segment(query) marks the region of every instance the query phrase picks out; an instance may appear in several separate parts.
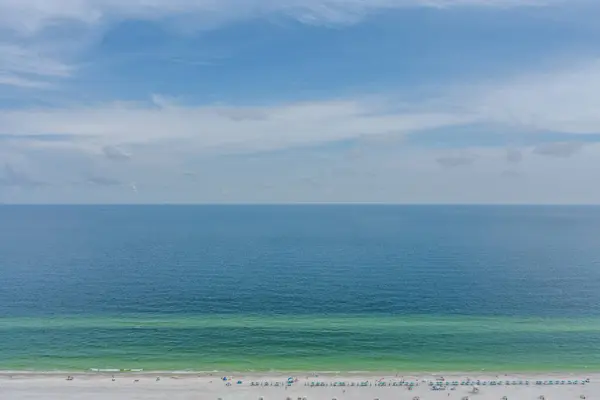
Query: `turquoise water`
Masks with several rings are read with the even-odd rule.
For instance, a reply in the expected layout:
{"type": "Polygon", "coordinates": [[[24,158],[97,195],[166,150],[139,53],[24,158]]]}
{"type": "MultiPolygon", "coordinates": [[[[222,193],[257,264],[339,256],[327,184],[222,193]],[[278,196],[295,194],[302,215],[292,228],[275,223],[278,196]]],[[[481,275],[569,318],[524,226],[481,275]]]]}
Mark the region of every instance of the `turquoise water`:
{"type": "Polygon", "coordinates": [[[600,207],[426,207],[360,206],[100,207],[26,207],[0,206],[0,370],[75,370],[98,369],[284,371],[463,371],[484,369],[502,371],[600,370],[600,207]]]}

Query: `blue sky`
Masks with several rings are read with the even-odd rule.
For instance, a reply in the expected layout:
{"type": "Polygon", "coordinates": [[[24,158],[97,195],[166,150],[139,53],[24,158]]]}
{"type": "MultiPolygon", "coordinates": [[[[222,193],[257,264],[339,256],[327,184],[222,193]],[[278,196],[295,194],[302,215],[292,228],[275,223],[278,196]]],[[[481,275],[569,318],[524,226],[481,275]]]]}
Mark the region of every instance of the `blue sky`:
{"type": "Polygon", "coordinates": [[[600,163],[600,29],[595,21],[600,5],[593,0],[279,0],[133,0],[126,2],[111,0],[0,0],[0,201],[8,203],[152,203],[357,202],[424,203],[600,203],[600,191],[594,183],[600,163]]]}

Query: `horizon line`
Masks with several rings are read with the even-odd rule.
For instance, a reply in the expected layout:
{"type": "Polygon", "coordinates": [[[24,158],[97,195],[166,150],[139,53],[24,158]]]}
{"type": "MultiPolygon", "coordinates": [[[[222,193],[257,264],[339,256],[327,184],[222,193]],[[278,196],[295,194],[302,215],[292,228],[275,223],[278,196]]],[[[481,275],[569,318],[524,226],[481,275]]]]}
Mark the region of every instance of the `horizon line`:
{"type": "Polygon", "coordinates": [[[600,203],[416,203],[372,202],[275,202],[271,203],[253,202],[230,202],[218,203],[168,202],[160,203],[155,203],[0,203],[0,207],[5,206],[29,206],[33,207],[38,206],[222,206],[226,207],[239,206],[347,206],[395,206],[418,207],[524,207],[600,207],[600,203]]]}

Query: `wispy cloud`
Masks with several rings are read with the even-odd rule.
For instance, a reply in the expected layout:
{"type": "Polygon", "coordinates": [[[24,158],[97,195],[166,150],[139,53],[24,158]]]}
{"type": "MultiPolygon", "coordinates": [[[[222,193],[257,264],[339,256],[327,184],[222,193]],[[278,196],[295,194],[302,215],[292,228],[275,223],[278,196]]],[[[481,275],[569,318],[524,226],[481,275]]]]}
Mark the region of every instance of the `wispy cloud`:
{"type": "Polygon", "coordinates": [[[131,159],[131,155],[120,148],[116,146],[111,145],[107,145],[102,148],[103,155],[108,159],[115,161],[126,161],[131,159]]]}
{"type": "Polygon", "coordinates": [[[121,186],[125,184],[117,179],[101,176],[91,176],[86,179],[86,183],[87,182],[94,185],[103,186],[121,186]]]}
{"type": "Polygon", "coordinates": [[[26,78],[13,74],[9,74],[5,72],[0,72],[0,85],[17,87],[22,88],[41,89],[50,87],[50,83],[26,78]]]}
{"type": "Polygon", "coordinates": [[[78,135],[68,134],[57,134],[53,133],[39,134],[8,134],[0,133],[0,141],[37,142],[70,142],[78,139],[78,135]]]}
{"type": "Polygon", "coordinates": [[[21,171],[16,170],[10,163],[5,163],[3,171],[3,176],[0,176],[0,186],[9,187],[29,187],[27,188],[43,186],[44,183],[31,178],[25,173],[21,171]]]}
{"type": "Polygon", "coordinates": [[[533,130],[587,134],[600,132],[600,114],[597,110],[600,106],[600,59],[593,58],[574,62],[569,66],[552,69],[539,69],[534,72],[527,72],[512,79],[506,79],[502,82],[497,81],[489,86],[481,85],[478,89],[480,93],[472,98],[478,103],[471,106],[492,122],[527,128],[533,130]]]}
{"type": "Polygon", "coordinates": [[[109,26],[130,19],[143,21],[166,22],[175,28],[186,31],[213,29],[232,22],[260,18],[282,17],[312,25],[347,25],[357,23],[372,14],[389,10],[414,7],[424,7],[441,9],[460,7],[517,7],[545,5],[560,2],[561,0],[339,0],[219,0],[123,0],[0,0],[0,31],[5,32],[4,41],[0,43],[0,84],[23,88],[46,89],[73,75],[77,68],[68,61],[66,54],[77,48],[84,48],[95,42],[109,26]]]}
{"type": "Polygon", "coordinates": [[[545,156],[561,158],[568,158],[580,152],[584,145],[584,143],[578,142],[566,142],[562,143],[547,143],[541,144],[537,146],[533,149],[533,153],[538,155],[545,156]]]}
{"type": "Polygon", "coordinates": [[[458,154],[460,155],[455,155],[439,157],[435,160],[439,165],[446,168],[452,168],[471,165],[475,162],[476,158],[474,155],[466,154],[458,154]]]}
{"type": "Polygon", "coordinates": [[[506,150],[506,158],[507,162],[512,163],[519,163],[523,160],[523,156],[522,152],[518,149],[514,148],[509,148],[507,149],[506,150]]]}
{"type": "Polygon", "coordinates": [[[33,47],[26,47],[25,45],[9,44],[0,42],[0,85],[5,85],[26,88],[50,88],[54,79],[67,77],[71,75],[75,68],[55,58],[46,54],[44,48],[39,46],[33,47]]]}
{"type": "MultiPolygon", "coordinates": [[[[444,100],[431,102],[427,99],[412,102],[411,106],[390,106],[390,102],[353,99],[279,103],[271,105],[246,107],[241,106],[190,105],[172,101],[168,97],[153,95],[151,103],[113,103],[54,108],[0,110],[0,126],[12,136],[30,137],[38,132],[50,132],[54,135],[76,138],[70,145],[103,155],[112,160],[126,160],[132,155],[113,144],[120,143],[127,149],[135,149],[136,145],[168,144],[173,152],[181,151],[205,154],[265,151],[361,139],[386,137],[391,133],[400,138],[404,134],[471,124],[480,124],[518,132],[523,135],[544,130],[564,134],[588,134],[600,132],[600,96],[600,73],[594,68],[600,66],[600,61],[593,60],[562,70],[531,74],[485,85],[470,84],[477,90],[471,90],[468,84],[458,93],[442,88],[432,97],[444,100]]],[[[508,162],[517,163],[523,158],[518,149],[508,149],[505,158],[508,162]]],[[[535,142],[535,136],[531,136],[525,143],[535,142]]]]}
{"type": "Polygon", "coordinates": [[[504,170],[506,171],[502,171],[501,175],[502,177],[511,179],[515,179],[523,177],[523,174],[520,172],[512,170],[504,170]]]}
{"type": "Polygon", "coordinates": [[[279,1],[261,0],[222,0],[217,2],[210,0],[131,0],[127,1],[105,0],[0,0],[0,25],[26,35],[34,34],[52,24],[63,23],[76,23],[91,26],[106,23],[111,20],[132,19],[158,20],[178,16],[195,19],[198,28],[209,27],[232,21],[279,14],[307,23],[346,24],[356,22],[372,12],[409,7],[428,7],[445,8],[466,6],[489,7],[511,7],[536,6],[556,3],[561,0],[368,0],[283,0],[279,1]]]}
{"type": "Polygon", "coordinates": [[[114,104],[97,107],[80,107],[65,109],[49,109],[0,111],[0,125],[15,135],[47,131],[69,135],[76,135],[83,140],[74,144],[89,147],[89,143],[97,143],[106,157],[113,159],[126,159],[128,154],[111,144],[117,141],[126,144],[170,143],[174,149],[179,142],[189,151],[204,153],[248,152],[270,150],[332,142],[371,135],[384,135],[393,131],[399,134],[444,126],[459,125],[470,121],[473,116],[430,112],[390,112],[379,110],[371,104],[350,100],[345,101],[321,101],[294,103],[254,108],[252,114],[259,114],[262,118],[232,119],[230,115],[245,114],[245,107],[179,106],[158,109],[140,104],[114,104]]]}
{"type": "Polygon", "coordinates": [[[125,189],[130,192],[138,194],[138,188],[136,182],[130,182],[128,183],[114,178],[98,175],[94,175],[86,178],[84,183],[96,186],[102,188],[117,188],[119,187],[125,189]]]}

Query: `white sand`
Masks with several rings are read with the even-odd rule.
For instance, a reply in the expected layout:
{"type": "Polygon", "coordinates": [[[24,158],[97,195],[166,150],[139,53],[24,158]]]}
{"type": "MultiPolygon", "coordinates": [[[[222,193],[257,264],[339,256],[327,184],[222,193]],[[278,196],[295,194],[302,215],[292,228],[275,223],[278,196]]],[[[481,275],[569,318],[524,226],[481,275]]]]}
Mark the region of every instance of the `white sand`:
{"type": "Polygon", "coordinates": [[[461,399],[466,396],[473,400],[500,400],[504,395],[510,400],[536,400],[543,394],[547,400],[577,400],[583,394],[589,399],[600,398],[600,374],[590,374],[498,375],[446,374],[411,376],[352,374],[320,374],[317,378],[305,374],[291,374],[300,380],[289,387],[252,387],[249,382],[285,382],[289,375],[232,375],[233,383],[230,387],[217,376],[190,374],[116,374],[114,382],[110,374],[86,374],[74,375],[73,381],[66,381],[66,374],[35,374],[1,373],[0,378],[0,400],[15,400],[35,399],[62,400],[80,399],[91,400],[107,399],[116,400],[155,399],[182,400],[192,399],[257,400],[262,397],[266,400],[284,400],[288,397],[294,400],[305,397],[309,400],[375,400],[410,400],[417,396],[422,400],[445,399],[461,399]],[[435,381],[439,375],[450,381],[470,379],[493,380],[529,380],[531,384],[527,386],[479,386],[479,393],[473,395],[471,386],[458,386],[455,390],[433,391],[423,380],[435,381]],[[304,384],[313,381],[332,383],[343,381],[348,383],[368,381],[374,386],[360,387],[309,387],[304,384]],[[590,378],[590,383],[582,385],[535,386],[535,380],[580,380],[590,378]],[[385,382],[400,381],[419,381],[419,385],[410,391],[404,387],[390,386],[376,387],[377,380],[385,377],[385,382]],[[241,385],[236,384],[237,380],[244,381],[241,385]],[[156,376],[162,377],[158,382],[156,376]]]}

